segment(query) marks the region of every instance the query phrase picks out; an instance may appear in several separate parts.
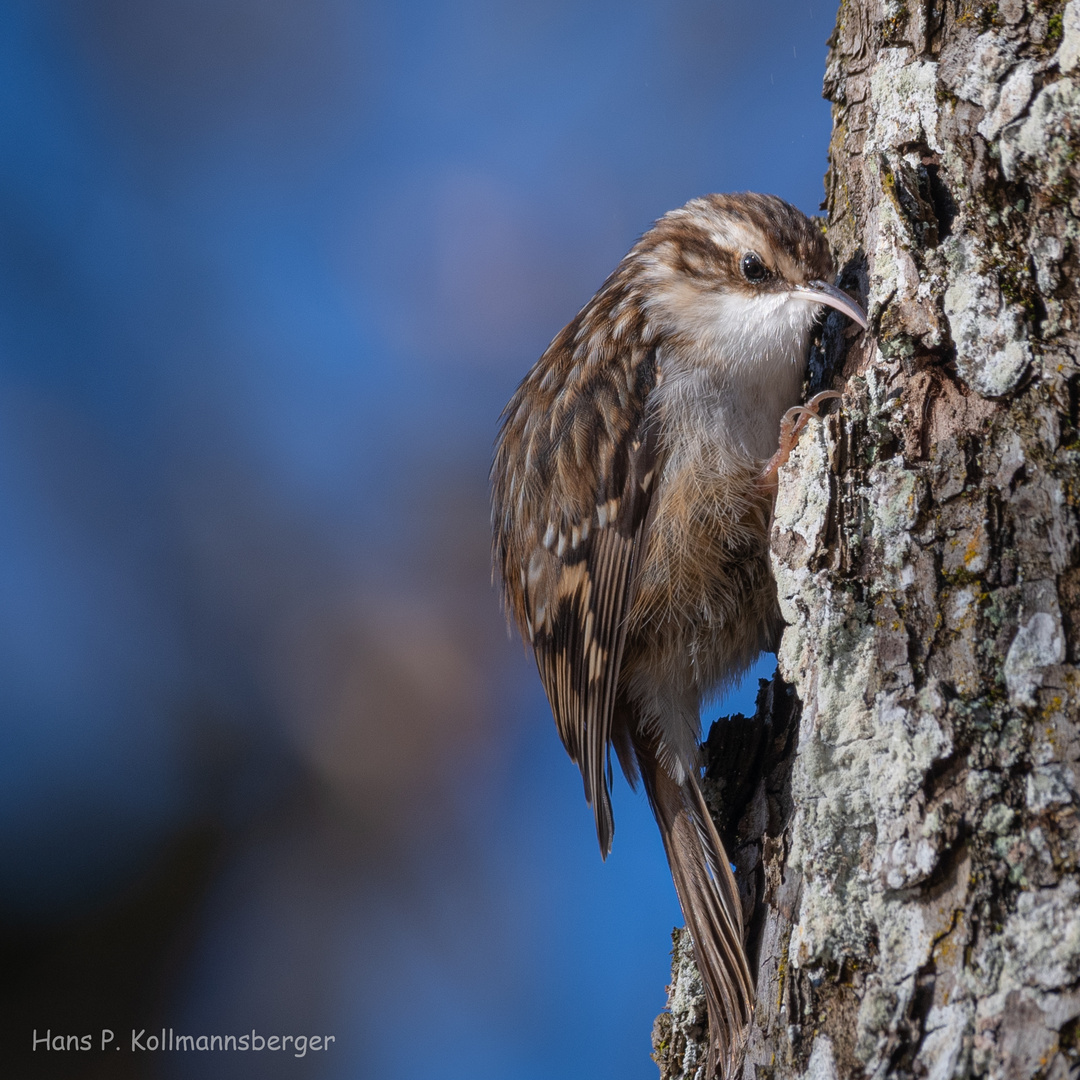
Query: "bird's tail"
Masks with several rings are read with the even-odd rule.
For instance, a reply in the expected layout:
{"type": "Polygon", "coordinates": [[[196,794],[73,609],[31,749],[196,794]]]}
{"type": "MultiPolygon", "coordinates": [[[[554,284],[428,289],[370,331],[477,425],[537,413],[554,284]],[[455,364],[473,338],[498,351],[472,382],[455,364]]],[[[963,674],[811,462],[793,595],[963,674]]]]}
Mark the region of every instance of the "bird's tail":
{"type": "Polygon", "coordinates": [[[646,792],[660,829],[682,911],[693,940],[695,957],[705,990],[714,1068],[726,1080],[734,1076],[741,1060],[754,1006],[754,987],[743,944],[742,906],[727,855],[708,811],[698,780],[692,772],[681,785],[671,778],[658,759],[653,746],[634,745],[646,792]]]}

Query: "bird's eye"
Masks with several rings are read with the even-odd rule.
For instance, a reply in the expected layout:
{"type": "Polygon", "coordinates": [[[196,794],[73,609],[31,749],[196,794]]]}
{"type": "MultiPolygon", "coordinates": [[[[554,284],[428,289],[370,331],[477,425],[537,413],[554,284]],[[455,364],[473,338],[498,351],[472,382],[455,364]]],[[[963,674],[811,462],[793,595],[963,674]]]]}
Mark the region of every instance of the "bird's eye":
{"type": "Polygon", "coordinates": [[[758,254],[751,251],[745,253],[740,260],[740,269],[744,277],[750,282],[759,282],[767,276],[767,268],[758,254]]]}

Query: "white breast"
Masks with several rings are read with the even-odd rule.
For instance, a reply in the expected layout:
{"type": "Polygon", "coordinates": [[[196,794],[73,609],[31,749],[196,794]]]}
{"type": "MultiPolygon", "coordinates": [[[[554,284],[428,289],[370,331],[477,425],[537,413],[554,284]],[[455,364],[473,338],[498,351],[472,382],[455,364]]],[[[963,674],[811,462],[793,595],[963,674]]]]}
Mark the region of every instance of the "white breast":
{"type": "Polygon", "coordinates": [[[765,293],[750,297],[740,293],[704,293],[690,285],[664,290],[665,314],[678,327],[677,344],[662,351],[658,359],[662,378],[654,393],[664,419],[665,436],[678,431],[678,437],[667,443],[668,452],[686,452],[702,440],[720,451],[766,461],[777,449],[780,419],[786,410],[798,403],[804,376],[811,329],[818,310],[815,304],[783,294],[765,293]]]}

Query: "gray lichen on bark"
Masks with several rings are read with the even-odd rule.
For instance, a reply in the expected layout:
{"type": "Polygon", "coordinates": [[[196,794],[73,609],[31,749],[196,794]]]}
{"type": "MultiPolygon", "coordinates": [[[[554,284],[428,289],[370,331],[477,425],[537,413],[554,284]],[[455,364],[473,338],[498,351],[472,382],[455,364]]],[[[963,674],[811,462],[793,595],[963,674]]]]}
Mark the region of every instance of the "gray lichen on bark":
{"type": "MultiPolygon", "coordinates": [[[[812,368],[816,384],[844,389],[839,408],[808,429],[782,473],[773,529],[773,564],[787,627],[779,652],[781,676],[763,693],[755,719],[721,721],[710,738],[709,771],[741,876],[759,997],[744,1077],[1065,1078],[1080,1070],[1080,527],[1080,305],[1077,290],[1080,187],[1080,3],[844,0],[831,44],[824,89],[835,107],[827,190],[828,232],[847,286],[866,300],[872,329],[865,337],[830,319],[812,368]]],[[[658,1020],[655,1038],[663,1078],[704,1077],[700,1015],[694,1015],[692,952],[682,940],[674,953],[679,1006],[658,1020]]]]}

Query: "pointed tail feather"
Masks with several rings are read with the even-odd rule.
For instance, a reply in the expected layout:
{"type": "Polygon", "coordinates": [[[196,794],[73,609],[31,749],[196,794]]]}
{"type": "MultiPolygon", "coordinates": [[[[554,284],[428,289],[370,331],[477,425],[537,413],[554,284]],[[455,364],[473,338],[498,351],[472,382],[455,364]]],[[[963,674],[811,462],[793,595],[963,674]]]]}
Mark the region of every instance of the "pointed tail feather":
{"type": "Polygon", "coordinates": [[[693,940],[695,957],[705,989],[714,1067],[724,1079],[734,1077],[742,1056],[754,1005],[754,986],[744,950],[741,905],[727,856],[708,811],[696,777],[692,773],[682,785],[675,782],[658,762],[652,749],[637,745],[636,750],[646,791],[660,830],[682,910],[693,940]]]}

